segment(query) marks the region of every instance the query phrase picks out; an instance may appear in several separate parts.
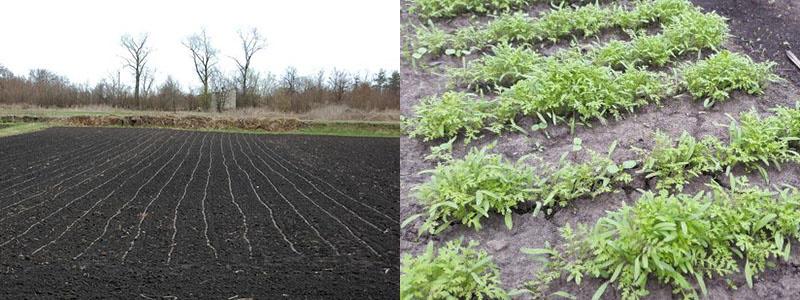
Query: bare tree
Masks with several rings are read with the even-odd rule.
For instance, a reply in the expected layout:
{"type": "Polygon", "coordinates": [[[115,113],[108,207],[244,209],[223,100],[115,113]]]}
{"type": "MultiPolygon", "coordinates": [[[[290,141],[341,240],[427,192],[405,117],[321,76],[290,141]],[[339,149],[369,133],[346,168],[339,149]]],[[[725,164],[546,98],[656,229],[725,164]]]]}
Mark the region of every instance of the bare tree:
{"type": "Polygon", "coordinates": [[[138,40],[129,35],[122,36],[121,41],[121,45],[128,51],[128,56],[124,58],[126,67],[129,68],[134,76],[135,83],[134,88],[134,99],[137,106],[141,106],[140,99],[140,89],[142,76],[145,72],[148,57],[152,50],[146,45],[149,35],[145,33],[141,35],[138,40]]]}
{"type": "Polygon", "coordinates": [[[211,78],[210,87],[212,91],[215,106],[212,108],[221,113],[229,101],[228,96],[230,91],[235,91],[235,80],[229,78],[219,70],[215,70],[211,78]]]}
{"type": "Polygon", "coordinates": [[[176,102],[183,97],[179,83],[170,76],[169,75],[166,79],[158,89],[158,98],[163,101],[169,103],[173,111],[177,111],[177,107],[176,102]]]}
{"type": "Polygon", "coordinates": [[[241,43],[241,48],[243,52],[243,57],[239,58],[233,58],[233,59],[237,65],[239,76],[238,81],[241,91],[241,97],[247,104],[248,100],[248,93],[250,89],[248,85],[249,79],[251,79],[250,68],[253,56],[259,51],[265,48],[266,45],[265,40],[260,34],[256,28],[252,28],[249,32],[245,32],[239,31],[239,35],[241,43]]]}
{"type": "MultiPolygon", "coordinates": [[[[334,102],[338,104],[342,102],[345,92],[347,89],[350,82],[349,77],[347,73],[341,70],[334,69],[331,73],[329,80],[329,85],[332,91],[334,98],[334,102]]],[[[357,78],[357,76],[353,78],[357,78]]]]}
{"type": "Polygon", "coordinates": [[[150,69],[145,69],[142,75],[142,85],[140,89],[140,93],[146,101],[153,93],[153,89],[154,77],[155,70],[150,69]]]}
{"type": "Polygon", "coordinates": [[[183,43],[191,52],[196,73],[202,84],[202,98],[207,109],[210,105],[209,82],[214,73],[217,60],[217,56],[218,50],[213,47],[205,29],[204,29],[199,33],[188,37],[183,43]]]}
{"type": "Polygon", "coordinates": [[[289,94],[294,94],[298,91],[299,81],[299,76],[295,67],[287,67],[287,68],[281,80],[282,85],[286,89],[289,94]]]}

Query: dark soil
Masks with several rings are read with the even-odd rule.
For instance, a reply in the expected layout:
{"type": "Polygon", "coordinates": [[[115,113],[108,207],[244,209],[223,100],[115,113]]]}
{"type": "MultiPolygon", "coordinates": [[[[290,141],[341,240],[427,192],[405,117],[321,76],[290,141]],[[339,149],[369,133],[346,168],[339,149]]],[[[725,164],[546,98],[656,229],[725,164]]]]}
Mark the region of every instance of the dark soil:
{"type": "Polygon", "coordinates": [[[800,54],[800,16],[800,1],[792,0],[740,0],[730,1],[708,0],[692,0],[698,5],[708,10],[715,11],[724,16],[730,18],[729,25],[733,33],[735,42],[755,58],[759,58],[763,60],[771,60],[777,63],[778,74],[796,84],[800,84],[800,69],[791,63],[786,54],[786,50],[792,51],[796,56],[800,54]]]}
{"type": "MultiPolygon", "coordinates": [[[[534,152],[546,161],[555,161],[572,147],[573,137],[582,138],[582,148],[605,152],[612,141],[620,142],[612,158],[618,161],[639,158],[632,147],[648,150],[652,147],[653,132],[659,130],[677,138],[684,130],[697,137],[712,135],[727,140],[727,129],[719,125],[731,122],[726,113],[736,117],[740,112],[753,109],[765,115],[775,106],[794,106],[795,101],[800,101],[800,73],[786,58],[784,51],[790,49],[800,55],[800,2],[792,0],[712,1],[695,1],[707,10],[714,10],[730,19],[729,24],[734,38],[724,47],[733,51],[746,53],[759,62],[769,58],[777,63],[776,72],[789,81],[770,85],[763,96],[752,96],[736,92],[732,98],[709,109],[685,95],[666,100],[660,105],[650,105],[605,126],[596,122],[590,127],[578,126],[573,134],[564,126],[549,127],[549,138],[540,132],[527,134],[505,133],[500,136],[488,134],[466,146],[460,138],[454,146],[454,157],[462,157],[470,147],[479,147],[497,140],[495,151],[512,160],[534,152]]],[[[520,248],[541,248],[546,242],[557,244],[561,242],[557,229],[566,224],[584,223],[591,225],[608,211],[618,208],[623,202],[632,203],[640,197],[636,189],[648,189],[651,185],[640,175],[635,175],[633,182],[617,193],[602,195],[595,199],[581,199],[558,211],[550,219],[517,213],[513,218],[514,229],[507,230],[500,216],[489,217],[480,233],[461,226],[454,226],[438,236],[416,235],[422,219],[401,230],[400,252],[418,255],[429,242],[440,243],[461,237],[480,241],[481,247],[491,254],[500,268],[504,286],[509,290],[521,288],[542,265],[520,252],[520,248]]],[[[743,276],[734,276],[732,281],[739,289],[731,289],[723,278],[706,282],[710,299],[781,299],[796,298],[800,293],[800,251],[794,251],[789,262],[776,261],[777,266],[760,276],[752,289],[747,287],[743,276]]],[[[462,62],[449,58],[437,58],[425,61],[423,68],[413,68],[410,62],[401,56],[402,89],[401,98],[401,112],[405,117],[413,116],[413,108],[423,97],[441,94],[449,89],[442,66],[459,66],[462,62]]],[[[428,180],[428,175],[420,175],[419,171],[434,168],[436,164],[422,159],[430,153],[429,148],[445,141],[424,142],[402,136],[400,170],[401,185],[400,214],[402,220],[423,211],[414,194],[414,188],[428,180]]],[[[557,282],[551,291],[565,290],[581,299],[590,299],[602,280],[585,279],[580,286],[570,282],[557,282]]],[[[800,165],[786,165],[780,171],[774,168],[768,169],[771,184],[800,186],[800,165]]],[[[651,282],[649,299],[673,299],[670,288],[651,282]]],[[[684,191],[690,194],[702,189],[711,178],[705,176],[694,180],[684,191]]],[[[467,24],[468,16],[451,21],[439,21],[438,25],[450,30],[467,24]]],[[[407,14],[408,3],[404,2],[400,20],[404,25],[420,23],[417,17],[407,14]]],[[[413,38],[413,26],[404,26],[401,35],[402,45],[408,45],[413,38]]],[[[539,51],[547,55],[560,46],[544,43],[539,51]]],[[[603,298],[616,299],[621,296],[609,287],[603,298]]],[[[534,121],[524,117],[518,124],[528,129],[534,121]]],[[[528,10],[532,15],[545,8],[536,5],[528,10]]],[[[585,154],[569,156],[576,161],[586,159],[585,154]]],[[[758,176],[750,176],[755,184],[765,184],[758,176]]],[[[479,17],[477,22],[486,22],[486,17],[479,17]]],[[[606,40],[609,36],[599,36],[599,40],[606,40]]],[[[745,175],[741,169],[734,174],[745,175]]]]}
{"type": "Polygon", "coordinates": [[[182,298],[395,298],[398,290],[398,139],[295,136],[270,136],[143,129],[52,128],[43,131],[0,139],[0,283],[0,298],[159,298],[171,296],[182,298]]]}

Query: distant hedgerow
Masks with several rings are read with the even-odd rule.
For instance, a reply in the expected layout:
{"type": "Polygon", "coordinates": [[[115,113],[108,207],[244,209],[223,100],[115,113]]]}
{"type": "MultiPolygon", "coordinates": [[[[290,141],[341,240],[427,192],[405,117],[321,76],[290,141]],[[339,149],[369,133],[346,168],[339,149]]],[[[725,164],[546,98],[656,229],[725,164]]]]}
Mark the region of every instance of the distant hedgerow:
{"type": "Polygon", "coordinates": [[[470,241],[465,247],[462,240],[451,240],[436,252],[433,243],[429,243],[424,253],[416,258],[408,254],[404,254],[401,260],[400,293],[400,300],[427,299],[509,299],[507,292],[502,288],[499,269],[485,251],[476,249],[478,242],[470,241]]]}

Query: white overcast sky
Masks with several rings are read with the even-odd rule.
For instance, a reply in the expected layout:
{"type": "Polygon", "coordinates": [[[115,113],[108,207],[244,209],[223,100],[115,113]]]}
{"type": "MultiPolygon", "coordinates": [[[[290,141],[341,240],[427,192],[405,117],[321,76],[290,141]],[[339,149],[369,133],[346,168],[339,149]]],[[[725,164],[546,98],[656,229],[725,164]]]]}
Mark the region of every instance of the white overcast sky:
{"type": "Polygon", "coordinates": [[[152,51],[150,66],[156,69],[156,81],[160,82],[169,74],[179,80],[184,88],[197,86],[190,54],[181,43],[187,36],[205,28],[211,37],[213,45],[220,50],[220,66],[227,74],[235,71],[235,65],[229,56],[240,54],[237,30],[257,27],[267,41],[267,48],[254,57],[254,68],[260,72],[282,73],[287,66],[295,66],[301,74],[310,74],[322,69],[330,70],[334,67],[352,72],[373,73],[380,69],[399,70],[399,0],[337,0],[249,1],[237,0],[215,1],[169,1],[165,0],[99,1],[24,0],[3,2],[0,12],[0,62],[17,75],[26,74],[33,68],[45,68],[68,77],[72,82],[93,84],[122,67],[120,36],[126,34],[149,33],[152,51]]]}

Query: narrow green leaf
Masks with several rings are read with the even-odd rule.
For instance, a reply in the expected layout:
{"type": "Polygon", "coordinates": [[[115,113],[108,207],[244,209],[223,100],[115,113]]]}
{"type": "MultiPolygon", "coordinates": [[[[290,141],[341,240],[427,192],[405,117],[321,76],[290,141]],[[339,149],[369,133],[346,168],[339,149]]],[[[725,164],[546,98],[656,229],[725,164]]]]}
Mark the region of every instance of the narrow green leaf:
{"type": "Polygon", "coordinates": [[[420,214],[415,214],[409,217],[402,222],[400,227],[403,228],[404,228],[410,223],[417,219],[423,215],[422,213],[418,213],[420,214]]]}
{"type": "Polygon", "coordinates": [[[593,295],[592,298],[592,300],[600,300],[605,291],[610,281],[607,281],[599,287],[593,295]]]}
{"type": "Polygon", "coordinates": [[[505,224],[508,229],[511,230],[513,226],[512,214],[510,212],[508,215],[507,213],[504,217],[505,224]]]}

